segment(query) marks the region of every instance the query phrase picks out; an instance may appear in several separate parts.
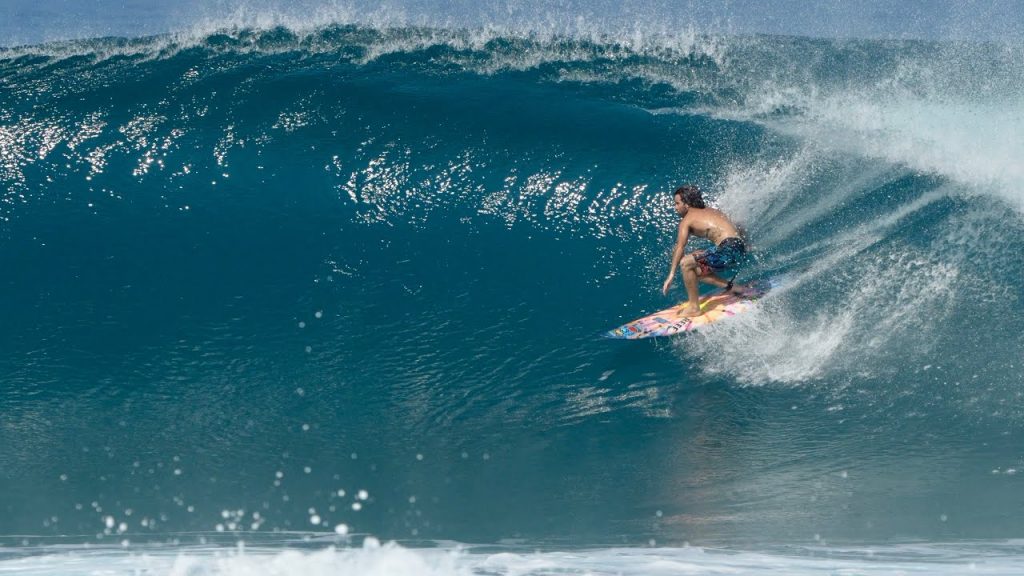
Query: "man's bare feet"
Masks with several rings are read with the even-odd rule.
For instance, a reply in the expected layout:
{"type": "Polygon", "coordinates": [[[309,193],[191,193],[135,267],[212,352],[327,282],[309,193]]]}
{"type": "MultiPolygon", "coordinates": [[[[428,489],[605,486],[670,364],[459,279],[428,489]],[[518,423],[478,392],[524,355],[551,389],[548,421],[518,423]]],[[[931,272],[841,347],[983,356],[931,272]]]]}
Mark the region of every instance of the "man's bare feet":
{"type": "Polygon", "coordinates": [[[688,303],[684,304],[679,314],[680,316],[690,318],[700,316],[703,312],[698,305],[688,303]]]}

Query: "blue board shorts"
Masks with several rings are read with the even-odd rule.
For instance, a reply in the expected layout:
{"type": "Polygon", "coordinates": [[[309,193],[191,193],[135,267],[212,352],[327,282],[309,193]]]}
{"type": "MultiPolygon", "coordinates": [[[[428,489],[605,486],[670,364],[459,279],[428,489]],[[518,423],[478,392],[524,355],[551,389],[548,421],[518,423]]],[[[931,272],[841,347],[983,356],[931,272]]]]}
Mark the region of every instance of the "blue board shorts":
{"type": "Polygon", "coordinates": [[[741,265],[746,254],[746,249],[743,240],[737,237],[730,237],[695,258],[700,270],[700,276],[710,275],[718,271],[735,268],[741,265]]]}

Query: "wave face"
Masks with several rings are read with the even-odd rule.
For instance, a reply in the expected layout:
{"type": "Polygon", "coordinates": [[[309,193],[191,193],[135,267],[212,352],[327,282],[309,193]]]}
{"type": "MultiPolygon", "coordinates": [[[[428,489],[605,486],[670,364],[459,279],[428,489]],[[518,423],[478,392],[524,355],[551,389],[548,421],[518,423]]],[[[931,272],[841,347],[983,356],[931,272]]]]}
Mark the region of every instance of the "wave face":
{"type": "MultiPolygon", "coordinates": [[[[13,535],[5,562],[60,535],[63,542],[192,543],[259,539],[262,533],[372,535],[386,539],[597,547],[699,544],[747,550],[847,542],[863,554],[871,542],[990,540],[1021,537],[1022,403],[1024,192],[1024,57],[1019,45],[710,35],[688,32],[623,35],[327,24],[313,28],[239,28],[129,40],[91,40],[0,51],[0,379],[0,535],[13,535]],[[597,333],[670,302],[659,293],[676,223],[667,191],[692,181],[745,227],[757,258],[739,280],[786,275],[788,283],[753,312],[715,329],[663,342],[609,342],[597,333]]],[[[616,573],[616,552],[595,552],[588,561],[531,556],[519,548],[493,569],[541,573],[543,566],[616,573]]],[[[430,564],[439,574],[488,569],[473,555],[430,564]]],[[[955,561],[984,562],[988,552],[964,546],[955,561]]],[[[665,552],[647,563],[701,562],[665,552]]],[[[819,569],[790,557],[790,573],[819,569]]],[[[718,557],[704,565],[727,571],[736,567],[718,557]]]]}

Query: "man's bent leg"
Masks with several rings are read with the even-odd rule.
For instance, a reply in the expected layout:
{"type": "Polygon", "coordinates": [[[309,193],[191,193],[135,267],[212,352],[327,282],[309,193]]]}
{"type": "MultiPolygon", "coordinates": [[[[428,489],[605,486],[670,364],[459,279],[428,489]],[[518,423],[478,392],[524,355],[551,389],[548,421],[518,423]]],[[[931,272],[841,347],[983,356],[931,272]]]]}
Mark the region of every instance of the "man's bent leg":
{"type": "Polygon", "coordinates": [[[729,283],[714,273],[713,273],[702,276],[698,279],[702,282],[716,286],[721,288],[725,288],[729,283]]]}
{"type": "Polygon", "coordinates": [[[732,286],[730,286],[730,281],[725,280],[716,274],[714,273],[698,277],[700,281],[705,283],[714,285],[720,288],[730,288],[730,293],[737,295],[743,295],[745,292],[745,286],[738,283],[732,282],[732,286]]]}
{"type": "Polygon", "coordinates": [[[686,288],[688,300],[683,307],[681,315],[687,317],[693,317],[698,316],[702,313],[699,307],[699,293],[698,278],[699,266],[692,255],[686,255],[682,261],[682,272],[685,289],[686,288]]]}

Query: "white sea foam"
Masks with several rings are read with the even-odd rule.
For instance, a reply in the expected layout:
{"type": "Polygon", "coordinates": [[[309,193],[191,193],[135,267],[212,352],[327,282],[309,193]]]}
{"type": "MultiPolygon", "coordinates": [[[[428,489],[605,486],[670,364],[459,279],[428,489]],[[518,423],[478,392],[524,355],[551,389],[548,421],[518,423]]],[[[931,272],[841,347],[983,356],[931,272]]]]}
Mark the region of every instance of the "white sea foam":
{"type": "MultiPolygon", "coordinates": [[[[694,339],[685,348],[698,356],[729,345],[729,355],[703,369],[730,374],[745,383],[800,382],[820,377],[843,375],[858,379],[901,366],[903,358],[884,359],[900,353],[911,359],[928,353],[970,285],[962,281],[966,274],[991,273],[1006,265],[1007,245],[995,231],[1009,206],[1024,216],[1024,143],[1024,102],[1011,88],[1016,80],[995,77],[990,84],[938,50],[934,55],[892,68],[891,74],[854,88],[795,83],[800,75],[768,71],[757,90],[750,91],[742,103],[702,108],[702,112],[732,120],[753,121],[794,140],[795,151],[775,157],[756,157],[731,167],[717,184],[717,205],[751,228],[755,249],[774,253],[768,259],[773,266],[796,269],[790,291],[759,311],[694,339]],[[915,231],[916,246],[899,241],[906,220],[937,202],[966,198],[968,210],[948,213],[932,228],[915,231]],[[894,185],[895,196],[876,194],[881,187],[895,184],[904,176],[934,176],[933,183],[915,196],[894,185]],[[809,227],[827,226],[833,231],[823,239],[806,241],[799,236],[809,227]],[[867,210],[849,210],[873,194],[867,210]]],[[[1007,296],[1004,285],[992,287],[1007,296]]]]}
{"type": "Polygon", "coordinates": [[[736,163],[727,170],[718,188],[714,204],[749,230],[754,231],[753,238],[758,249],[769,249],[780,242],[799,233],[802,228],[832,214],[841,206],[893,179],[896,171],[892,167],[823,154],[812,145],[806,145],[793,154],[781,158],[765,159],[755,158],[736,163]]]}
{"type": "MultiPolygon", "coordinates": [[[[948,187],[932,191],[883,215],[843,230],[781,258],[801,263],[807,253],[811,263],[789,274],[784,286],[765,299],[752,314],[738,316],[679,345],[695,356],[715,355],[716,361],[701,364],[705,372],[730,374],[743,384],[761,384],[771,382],[796,383],[841,373],[865,376],[879,369],[890,369],[892,364],[878,361],[897,339],[903,348],[927,349],[930,335],[953,310],[954,288],[965,264],[962,254],[957,257],[945,256],[942,249],[922,251],[899,243],[878,247],[878,242],[891,236],[906,218],[950,194],[948,187]],[[729,355],[715,353],[728,348],[729,355]],[[828,298],[817,298],[823,292],[828,298]]],[[[805,218],[795,209],[797,221],[805,218]]]]}
{"type": "MultiPolygon", "coordinates": [[[[517,40],[532,43],[528,50],[511,49],[491,54],[482,62],[457,57],[453,63],[481,73],[531,69],[548,62],[590,61],[597,58],[619,60],[641,55],[665,58],[704,56],[721,63],[728,50],[722,37],[709,35],[692,23],[673,25],[645,16],[651,21],[607,17],[594,10],[551,10],[533,12],[521,6],[509,6],[506,14],[490,12],[483,8],[445,11],[392,3],[370,3],[357,0],[337,0],[301,7],[269,2],[222,2],[194,12],[166,33],[146,37],[122,39],[79,39],[0,49],[0,59],[34,55],[61,59],[86,55],[100,61],[115,57],[131,56],[144,59],[172,57],[183,50],[206,44],[212,37],[228,41],[217,49],[239,52],[279,53],[299,50],[312,54],[337,50],[335,35],[321,36],[325,31],[354,27],[377,33],[347,40],[366,49],[362,62],[370,62],[388,54],[417,52],[443,45],[459,51],[481,52],[494,40],[517,40]]],[[[604,75],[600,81],[616,81],[604,75]]]]}
{"type": "Polygon", "coordinates": [[[847,94],[813,101],[798,119],[768,120],[765,124],[779,131],[799,136],[820,149],[832,149],[904,166],[918,172],[940,175],[965,185],[964,192],[971,194],[994,194],[1024,212],[1024,143],[1024,100],[995,102],[941,101],[906,99],[892,101],[882,97],[847,94]]]}
{"type": "Polygon", "coordinates": [[[381,544],[370,538],[362,548],[327,548],[315,551],[274,548],[146,548],[38,551],[30,556],[0,561],[0,571],[6,574],[62,574],[67,576],[137,574],[180,576],[210,575],[285,576],[351,575],[368,576],[455,576],[477,574],[502,574],[526,576],[558,573],[631,576],[703,574],[753,575],[856,574],[865,576],[899,574],[959,575],[967,573],[991,576],[1020,574],[1024,567],[1019,543],[1002,541],[942,544],[893,545],[872,547],[830,547],[824,544],[810,548],[794,548],[781,552],[757,552],[694,547],[668,548],[622,548],[535,552],[515,548],[488,552],[448,545],[432,548],[407,548],[393,543],[381,544]]]}

